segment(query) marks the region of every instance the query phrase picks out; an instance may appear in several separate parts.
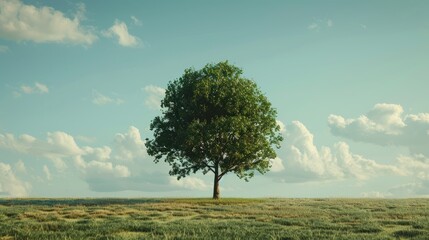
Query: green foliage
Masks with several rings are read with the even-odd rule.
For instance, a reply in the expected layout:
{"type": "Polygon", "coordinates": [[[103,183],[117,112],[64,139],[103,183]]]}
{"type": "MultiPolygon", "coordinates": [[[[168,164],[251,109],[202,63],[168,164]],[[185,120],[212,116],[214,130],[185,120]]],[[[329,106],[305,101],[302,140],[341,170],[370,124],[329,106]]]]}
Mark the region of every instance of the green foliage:
{"type": "Polygon", "coordinates": [[[154,139],[147,139],[146,145],[149,155],[155,156],[155,163],[163,159],[172,166],[170,175],[176,175],[179,179],[200,170],[205,174],[211,171],[220,179],[226,173],[233,172],[239,177],[247,180],[254,175],[255,170],[264,174],[269,168],[269,159],[277,157],[273,147],[279,147],[282,140],[276,121],[276,111],[254,82],[241,76],[243,71],[225,61],[214,65],[210,63],[200,70],[186,69],[182,77],[169,83],[162,104],[163,113],[152,121],[150,129],[154,131],[154,139]]]}
{"type": "Polygon", "coordinates": [[[305,239],[426,239],[429,234],[429,199],[401,199],[397,200],[375,199],[224,199],[216,201],[208,199],[60,199],[40,200],[0,199],[0,239],[16,240],[21,239],[37,240],[54,239],[122,239],[126,240],[137,239],[305,239]]]}

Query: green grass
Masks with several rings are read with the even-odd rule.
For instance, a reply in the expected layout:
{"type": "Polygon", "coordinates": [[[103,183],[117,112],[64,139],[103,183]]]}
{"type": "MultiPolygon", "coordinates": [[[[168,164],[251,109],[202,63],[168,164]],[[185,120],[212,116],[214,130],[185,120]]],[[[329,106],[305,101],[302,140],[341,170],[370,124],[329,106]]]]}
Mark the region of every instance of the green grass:
{"type": "Polygon", "coordinates": [[[0,199],[0,240],[21,239],[197,239],[367,239],[429,239],[429,199],[304,199],[224,199],[216,201],[209,199],[0,199]]]}

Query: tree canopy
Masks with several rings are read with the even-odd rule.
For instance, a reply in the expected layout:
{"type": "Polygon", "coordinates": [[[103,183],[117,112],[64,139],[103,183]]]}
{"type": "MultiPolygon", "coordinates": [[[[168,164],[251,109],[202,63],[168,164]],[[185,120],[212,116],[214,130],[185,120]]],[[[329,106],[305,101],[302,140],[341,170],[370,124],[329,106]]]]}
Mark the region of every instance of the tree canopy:
{"type": "Polygon", "coordinates": [[[282,138],[279,127],[276,122],[276,111],[254,82],[243,77],[241,69],[226,62],[214,64],[208,64],[200,70],[186,69],[184,73],[179,79],[169,82],[164,98],[161,103],[162,115],[155,117],[151,123],[150,128],[154,134],[154,139],[147,139],[146,144],[148,154],[155,157],[156,164],[162,159],[171,166],[170,175],[176,175],[178,179],[201,170],[205,174],[213,171],[214,177],[214,183],[213,198],[220,198],[219,182],[225,174],[232,172],[246,181],[253,176],[255,171],[262,173],[268,172],[270,165],[270,160],[276,157],[274,147],[279,148],[282,138]]]}

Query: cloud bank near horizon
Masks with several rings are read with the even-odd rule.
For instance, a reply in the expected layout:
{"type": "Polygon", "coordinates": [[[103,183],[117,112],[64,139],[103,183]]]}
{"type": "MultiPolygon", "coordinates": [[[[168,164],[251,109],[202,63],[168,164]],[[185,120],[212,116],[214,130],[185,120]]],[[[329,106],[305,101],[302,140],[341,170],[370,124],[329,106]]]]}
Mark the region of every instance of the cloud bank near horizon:
{"type": "Polygon", "coordinates": [[[406,173],[397,166],[377,163],[375,160],[367,159],[360,155],[352,153],[348,144],[344,142],[335,143],[333,147],[325,147],[327,146],[317,147],[314,143],[314,135],[307,129],[305,125],[298,121],[293,121],[292,123],[285,126],[285,142],[282,147],[281,154],[281,158],[287,160],[280,162],[275,162],[275,174],[272,174],[280,181],[294,183],[316,181],[341,180],[344,179],[355,179],[359,181],[363,181],[375,176],[384,174],[405,175],[406,173]],[[279,166],[283,169],[278,171],[279,166]]]}
{"type": "Polygon", "coordinates": [[[396,161],[396,165],[409,176],[414,178],[413,182],[408,183],[396,186],[388,190],[389,193],[396,196],[429,196],[429,113],[405,114],[402,106],[397,104],[379,103],[374,106],[371,110],[357,118],[348,119],[338,115],[330,115],[328,119],[328,124],[333,135],[359,142],[363,142],[381,146],[396,146],[408,148],[409,155],[402,155],[397,157],[396,161]]]}
{"type": "MultiPolygon", "coordinates": [[[[154,164],[146,152],[145,143],[138,128],[131,125],[126,132],[116,134],[109,145],[101,146],[83,146],[77,143],[74,136],[62,131],[48,132],[44,140],[28,134],[17,135],[0,132],[0,148],[22,156],[27,156],[41,161],[42,173],[38,178],[48,181],[55,180],[56,176],[67,171],[76,171],[81,180],[87,183],[90,190],[97,192],[115,192],[129,190],[147,192],[167,192],[181,189],[202,191],[210,189],[210,185],[197,176],[190,176],[179,181],[167,175],[168,165],[154,164]]],[[[277,120],[285,139],[277,158],[271,160],[272,170],[267,176],[277,182],[292,183],[338,181],[350,179],[363,182],[378,176],[402,176],[411,177],[414,181],[404,184],[395,186],[378,193],[384,196],[424,196],[429,194],[429,158],[423,153],[418,153],[416,149],[410,148],[410,155],[402,155],[390,163],[380,163],[374,160],[352,152],[348,143],[340,141],[329,147],[316,145],[314,141],[315,136],[302,122],[296,121],[286,124],[277,120]]],[[[340,135],[383,146],[394,144],[410,147],[410,143],[406,144],[405,139],[427,130],[426,114],[409,115],[403,116],[402,106],[389,104],[378,104],[369,113],[357,119],[348,119],[335,115],[329,116],[329,123],[332,131],[340,135]],[[360,133],[365,130],[367,134],[360,133]]],[[[20,178],[28,173],[27,162],[20,160],[13,164],[1,162],[0,194],[11,196],[31,196],[32,185],[20,178]]],[[[148,93],[162,93],[161,88],[148,88],[148,93]]],[[[419,136],[425,138],[424,134],[419,136]]]]}

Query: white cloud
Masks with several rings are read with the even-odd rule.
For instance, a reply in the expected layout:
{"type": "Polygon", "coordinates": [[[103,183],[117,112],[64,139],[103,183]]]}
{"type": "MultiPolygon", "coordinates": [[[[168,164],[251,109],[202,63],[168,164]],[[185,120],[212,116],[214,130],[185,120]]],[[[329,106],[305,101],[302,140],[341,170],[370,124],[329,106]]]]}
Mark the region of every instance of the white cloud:
{"type": "Polygon", "coordinates": [[[332,27],[334,23],[333,22],[331,19],[328,19],[326,23],[328,27],[332,27]]]}
{"type": "Polygon", "coordinates": [[[406,175],[405,171],[393,165],[380,164],[373,160],[366,159],[360,155],[352,154],[349,149],[349,147],[345,142],[341,142],[334,145],[337,150],[337,155],[336,157],[339,161],[342,168],[345,173],[350,176],[354,177],[358,179],[367,179],[372,176],[377,176],[380,174],[391,174],[403,176],[406,175]]]}
{"type": "Polygon", "coordinates": [[[0,45],[0,53],[3,53],[9,51],[9,47],[8,46],[0,45]]]}
{"type": "MultiPolygon", "coordinates": [[[[20,91],[25,94],[31,94],[33,93],[44,94],[49,92],[49,88],[45,85],[37,82],[35,82],[34,86],[23,85],[20,87],[20,91]]],[[[18,92],[15,93],[19,94],[18,92]]]]}
{"type": "Polygon", "coordinates": [[[147,156],[146,150],[145,143],[141,138],[139,129],[133,126],[130,126],[127,133],[120,133],[116,134],[113,145],[114,151],[115,153],[114,158],[118,160],[127,161],[131,161],[135,159],[141,159],[147,156]]]}
{"type": "MultiPolygon", "coordinates": [[[[172,184],[166,166],[161,163],[157,164],[153,163],[153,159],[147,155],[145,143],[141,136],[139,129],[131,125],[126,133],[117,133],[111,146],[111,156],[110,160],[111,164],[101,160],[89,162],[84,159],[90,159],[86,156],[75,160],[75,165],[83,172],[83,177],[88,184],[91,190],[101,192],[111,192],[128,190],[145,191],[154,191],[156,192],[177,190],[177,185],[172,184]]],[[[181,188],[201,187],[197,180],[194,184],[191,180],[187,180],[181,188]]]]}
{"type": "Polygon", "coordinates": [[[28,196],[28,193],[31,186],[27,183],[22,181],[16,177],[10,165],[6,164],[0,162],[0,195],[5,194],[10,197],[24,197],[28,196]]]}
{"type": "Polygon", "coordinates": [[[349,131],[358,132],[363,132],[360,134],[376,134],[393,135],[397,135],[401,134],[401,129],[406,126],[401,116],[403,112],[403,108],[399,105],[391,104],[376,104],[372,110],[367,113],[367,115],[363,115],[356,119],[344,119],[343,117],[335,115],[330,115],[328,119],[329,125],[331,126],[331,130],[344,129],[348,128],[349,131]]]}
{"type": "Polygon", "coordinates": [[[399,156],[397,160],[399,167],[408,173],[406,174],[413,179],[413,182],[396,186],[390,189],[389,192],[399,197],[408,197],[425,196],[429,196],[429,157],[425,156],[421,154],[417,154],[412,156],[399,156]]]}
{"type": "MultiPolygon", "coordinates": [[[[46,141],[39,140],[30,135],[26,134],[16,137],[11,134],[0,134],[0,148],[7,149],[18,153],[22,153],[37,157],[41,157],[52,161],[58,170],[63,171],[67,166],[67,162],[73,161],[78,168],[91,173],[106,174],[111,174],[115,177],[126,177],[130,174],[127,167],[109,162],[112,150],[109,146],[97,147],[88,147],[90,146],[79,147],[72,136],[63,132],[48,132],[46,141]]],[[[129,133],[125,134],[118,134],[115,140],[115,156],[122,159],[124,156],[132,159],[144,156],[146,149],[142,140],[138,129],[134,127],[130,127],[129,133]]]]}
{"type": "Polygon", "coordinates": [[[176,187],[177,187],[194,190],[205,190],[209,188],[207,184],[201,179],[194,177],[188,177],[178,180],[172,176],[170,179],[170,184],[176,187]]]}
{"type": "Polygon", "coordinates": [[[102,177],[102,178],[107,177],[122,178],[129,177],[130,173],[129,168],[123,165],[115,164],[111,162],[99,161],[94,160],[87,162],[85,162],[82,158],[78,158],[75,160],[76,164],[85,175],[86,176],[90,176],[91,178],[102,177]]]}
{"type": "MultiPolygon", "coordinates": [[[[51,160],[55,165],[58,171],[73,171],[77,170],[81,178],[88,183],[91,190],[102,192],[112,192],[128,190],[145,191],[176,191],[178,188],[203,190],[207,187],[204,181],[197,178],[191,177],[178,181],[172,181],[168,173],[169,168],[161,163],[157,164],[153,163],[153,159],[147,155],[145,146],[138,128],[130,126],[127,132],[116,134],[111,146],[94,147],[92,146],[79,146],[75,141],[73,136],[63,132],[59,132],[47,133],[47,140],[41,140],[27,134],[16,137],[12,134],[4,134],[0,133],[0,149],[6,149],[17,153],[26,154],[30,156],[47,160],[51,160]],[[69,167],[70,163],[73,163],[74,168],[69,167]]],[[[46,179],[52,178],[52,169],[43,166],[43,170],[46,179]]]]}
{"type": "Polygon", "coordinates": [[[334,115],[329,116],[328,120],[331,132],[335,135],[358,141],[384,146],[390,145],[408,147],[410,154],[409,156],[399,156],[397,159],[397,167],[408,176],[412,178],[413,182],[397,186],[390,189],[389,193],[396,197],[406,197],[425,196],[429,195],[429,136],[427,132],[429,129],[429,113],[409,114],[404,116],[402,106],[394,104],[377,104],[367,114],[355,119],[346,119],[342,116],[334,115]]]}
{"type": "MultiPolygon", "coordinates": [[[[63,132],[55,132],[51,133],[47,133],[47,138],[45,142],[27,134],[16,137],[11,134],[0,134],[0,148],[2,148],[40,158],[51,160],[59,171],[65,171],[69,162],[74,162],[75,167],[79,170],[83,179],[99,180],[104,179],[103,181],[107,186],[118,179],[130,177],[131,171],[127,166],[115,163],[111,157],[112,149],[107,146],[100,147],[78,146],[71,135],[63,132]]],[[[128,156],[136,157],[142,155],[141,149],[136,147],[135,141],[140,145],[142,140],[139,142],[135,139],[140,138],[138,129],[132,127],[129,134],[118,135],[125,137],[124,141],[117,143],[125,145],[118,154],[123,154],[122,150],[126,149],[128,156]],[[130,140],[135,140],[134,145],[130,140]],[[137,152],[132,152],[134,150],[137,152]]],[[[50,169],[44,164],[43,171],[47,180],[52,180],[52,175],[50,169]]],[[[123,189],[115,189],[118,190],[125,190],[123,189]]]]}
{"type": "Polygon", "coordinates": [[[125,101],[119,98],[113,98],[106,96],[95,90],[93,90],[92,97],[92,103],[96,104],[97,105],[115,104],[119,105],[123,103],[125,101]]]}
{"type": "Polygon", "coordinates": [[[48,132],[46,141],[39,140],[32,136],[24,134],[16,138],[13,134],[0,134],[0,148],[5,148],[20,153],[28,154],[28,155],[45,158],[51,160],[55,165],[58,170],[65,170],[67,167],[67,161],[71,161],[74,159],[82,157],[96,161],[101,161],[105,162],[110,159],[111,148],[106,146],[100,147],[79,147],[72,136],[63,132],[54,132],[52,133],[48,132]]]}
{"type": "MultiPolygon", "coordinates": [[[[52,154],[68,155],[73,156],[82,154],[82,151],[76,143],[73,137],[70,135],[64,132],[57,131],[52,133],[48,132],[47,136],[47,144],[46,146],[48,151],[52,154]]],[[[30,138],[31,136],[26,135],[30,138]]]]}
{"type": "Polygon", "coordinates": [[[141,20],[140,20],[136,17],[134,16],[129,17],[132,19],[134,24],[138,26],[142,26],[142,24],[141,20]]]}
{"type": "Polygon", "coordinates": [[[115,20],[115,21],[114,25],[104,32],[104,35],[108,37],[112,37],[114,36],[118,38],[118,42],[121,46],[128,47],[134,47],[138,45],[139,43],[139,39],[133,35],[129,34],[127,25],[125,23],[118,20],[115,20]]]}
{"type": "Polygon", "coordinates": [[[59,170],[64,170],[67,166],[64,159],[78,156],[83,154],[83,150],[79,148],[75,142],[73,137],[63,132],[55,132],[51,133],[47,133],[47,137],[46,141],[41,141],[30,135],[24,134],[16,138],[13,134],[0,134],[0,148],[8,149],[13,151],[30,155],[40,157],[46,158],[52,161],[59,170]]]}
{"type": "Polygon", "coordinates": [[[165,89],[157,86],[151,85],[145,86],[147,87],[142,88],[143,91],[148,94],[148,95],[145,100],[144,104],[148,107],[152,109],[161,109],[161,101],[164,97],[165,95],[165,89]]]}
{"type": "Polygon", "coordinates": [[[279,172],[284,170],[285,169],[281,159],[278,157],[274,158],[276,159],[271,159],[270,162],[271,166],[270,171],[273,172],[279,172]]]}
{"type": "Polygon", "coordinates": [[[86,155],[79,159],[75,159],[75,163],[83,173],[83,177],[93,191],[106,192],[111,192],[128,190],[147,191],[153,191],[157,192],[164,191],[174,191],[178,188],[202,190],[206,190],[207,184],[201,179],[194,177],[187,177],[178,181],[174,178],[168,175],[168,168],[161,163],[157,164],[153,163],[153,159],[147,155],[145,143],[141,136],[139,129],[131,125],[126,133],[117,133],[113,141],[111,148],[111,155],[110,162],[102,161],[87,161],[83,158],[89,159],[86,155]],[[118,165],[119,161],[122,164],[118,165]]]}
{"type": "Polygon", "coordinates": [[[331,180],[349,178],[353,178],[361,180],[365,180],[373,176],[376,176],[382,173],[391,174],[404,175],[405,173],[395,166],[380,164],[373,160],[367,159],[359,155],[351,153],[348,145],[343,142],[336,143],[332,149],[328,147],[316,147],[313,140],[314,136],[302,123],[295,121],[291,124],[286,126],[286,145],[281,147],[284,151],[283,158],[287,160],[283,162],[284,170],[276,173],[275,176],[280,177],[281,181],[290,182],[299,182],[325,180],[331,180]]]}
{"type": "Polygon", "coordinates": [[[365,30],[367,29],[367,25],[364,24],[360,24],[360,27],[365,30]]]}
{"type": "Polygon", "coordinates": [[[334,135],[350,139],[357,141],[371,143],[383,146],[389,145],[402,146],[409,148],[411,154],[423,154],[429,157],[429,136],[427,133],[429,130],[429,113],[411,114],[403,116],[403,110],[402,106],[394,104],[376,104],[372,110],[356,119],[345,119],[344,117],[336,115],[330,115],[328,119],[329,126],[331,131],[334,135]]]}
{"type": "Polygon", "coordinates": [[[85,27],[80,24],[83,17],[85,8],[80,5],[77,12],[73,18],[66,17],[62,12],[46,6],[38,7],[23,3],[19,0],[2,0],[0,3],[0,38],[18,41],[32,41],[38,43],[54,42],[61,43],[69,43],[91,45],[98,37],[93,34],[89,27],[85,27]]]}
{"type": "Polygon", "coordinates": [[[85,157],[89,159],[93,159],[99,161],[106,161],[110,159],[110,155],[112,151],[112,150],[110,147],[106,146],[95,148],[86,146],[82,148],[85,153],[85,157]]]}
{"type": "Polygon", "coordinates": [[[417,154],[419,155],[409,156],[399,156],[397,160],[399,164],[404,170],[408,171],[408,175],[411,175],[416,177],[420,179],[421,180],[429,180],[429,157],[427,157],[421,154],[417,154]]]}
{"type": "Polygon", "coordinates": [[[47,180],[49,181],[53,179],[52,178],[49,168],[48,169],[47,165],[44,165],[43,167],[43,171],[47,180]]]}

